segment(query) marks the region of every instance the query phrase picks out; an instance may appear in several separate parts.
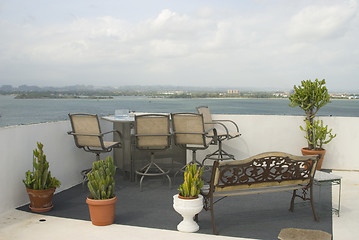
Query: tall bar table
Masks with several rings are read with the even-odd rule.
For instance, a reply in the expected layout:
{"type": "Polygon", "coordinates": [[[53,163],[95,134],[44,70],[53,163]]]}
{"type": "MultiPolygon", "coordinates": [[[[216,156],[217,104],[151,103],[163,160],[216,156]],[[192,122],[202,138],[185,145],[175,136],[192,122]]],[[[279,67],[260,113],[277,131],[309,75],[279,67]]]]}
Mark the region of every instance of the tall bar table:
{"type": "MultiPolygon", "coordinates": [[[[128,174],[131,181],[135,181],[135,175],[136,167],[142,166],[144,161],[150,158],[149,152],[144,152],[135,148],[134,143],[133,132],[130,131],[134,128],[134,122],[135,120],[133,116],[125,117],[106,116],[101,118],[107,121],[113,122],[113,129],[120,131],[122,135],[122,140],[117,135],[114,135],[114,141],[119,141],[121,140],[122,146],[121,148],[114,148],[114,160],[118,168],[128,174]]],[[[183,166],[186,162],[186,150],[180,147],[175,145],[172,138],[170,149],[156,153],[156,158],[171,158],[171,170],[179,168],[183,166]]]]}
{"type": "Polygon", "coordinates": [[[122,135],[122,139],[119,139],[118,135],[114,135],[114,141],[121,141],[123,147],[114,149],[114,159],[116,164],[118,168],[124,171],[129,174],[131,181],[134,180],[134,173],[132,157],[131,146],[131,130],[133,127],[135,121],[133,116],[124,117],[106,116],[101,118],[107,121],[113,122],[113,129],[120,131],[122,135]]]}

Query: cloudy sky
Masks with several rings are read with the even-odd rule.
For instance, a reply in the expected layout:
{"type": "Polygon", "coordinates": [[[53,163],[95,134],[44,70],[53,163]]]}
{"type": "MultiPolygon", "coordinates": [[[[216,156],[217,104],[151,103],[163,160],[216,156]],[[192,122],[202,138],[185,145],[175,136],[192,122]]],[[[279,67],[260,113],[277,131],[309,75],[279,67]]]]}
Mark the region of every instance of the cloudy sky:
{"type": "Polygon", "coordinates": [[[359,91],[359,0],[301,0],[297,1],[279,0],[108,0],[0,0],[0,85],[7,84],[14,85],[65,86],[79,84],[102,86],[148,85],[201,86],[213,87],[277,89],[287,90],[307,79],[326,79],[328,90],[348,90],[359,91]]]}

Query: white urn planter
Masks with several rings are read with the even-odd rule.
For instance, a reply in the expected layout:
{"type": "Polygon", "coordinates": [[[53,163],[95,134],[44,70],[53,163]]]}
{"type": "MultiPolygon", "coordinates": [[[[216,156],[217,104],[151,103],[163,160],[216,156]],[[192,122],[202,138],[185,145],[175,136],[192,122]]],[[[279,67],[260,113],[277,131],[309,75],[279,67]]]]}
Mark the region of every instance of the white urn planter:
{"type": "Polygon", "coordinates": [[[199,230],[199,226],[194,220],[194,216],[200,212],[203,208],[203,196],[199,194],[198,198],[192,199],[182,199],[178,197],[178,194],[177,194],[173,196],[173,206],[177,213],[178,212],[181,216],[182,214],[183,219],[177,226],[177,230],[183,232],[195,232],[199,230]]]}

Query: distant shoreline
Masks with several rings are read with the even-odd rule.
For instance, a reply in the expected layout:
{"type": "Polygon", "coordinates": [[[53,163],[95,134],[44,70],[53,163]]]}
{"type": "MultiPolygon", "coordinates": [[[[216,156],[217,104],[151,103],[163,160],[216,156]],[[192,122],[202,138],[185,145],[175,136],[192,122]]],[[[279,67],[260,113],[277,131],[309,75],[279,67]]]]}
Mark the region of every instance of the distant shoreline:
{"type": "MultiPolygon", "coordinates": [[[[165,97],[161,99],[213,99],[222,100],[229,99],[227,100],[240,99],[288,99],[288,97],[283,97],[279,98],[277,97],[269,98],[253,97],[221,97],[223,98],[217,97],[202,97],[186,98],[179,98],[181,97],[175,98],[176,97],[169,98],[165,98],[165,97]]],[[[153,97],[149,96],[148,98],[153,99],[158,99],[158,97],[153,97]]]]}
{"type": "MultiPolygon", "coordinates": [[[[20,97],[16,96],[13,98],[18,99],[81,99],[85,100],[94,99],[99,99],[97,100],[106,99],[113,99],[116,97],[146,97],[149,99],[157,99],[160,97],[144,96],[93,96],[76,96],[56,97],[20,97]]],[[[264,97],[212,97],[195,97],[191,98],[179,97],[165,98],[167,97],[161,97],[161,99],[207,99],[222,100],[245,99],[277,99],[279,100],[284,99],[288,99],[288,97],[271,97],[273,98],[268,97],[264,98],[264,97]]],[[[331,100],[359,100],[358,98],[331,98],[331,100]]]]}
{"type": "MultiPolygon", "coordinates": [[[[119,95],[115,94],[111,95],[108,93],[102,95],[99,93],[91,95],[80,94],[78,95],[74,95],[66,93],[52,93],[30,92],[32,93],[10,94],[0,94],[6,96],[14,96],[15,99],[82,99],[86,100],[91,99],[99,100],[106,99],[113,99],[116,97],[145,97],[149,99],[214,99],[218,100],[227,99],[288,99],[288,96],[282,95],[280,96],[274,95],[271,97],[270,93],[266,93],[266,97],[260,94],[255,94],[248,96],[222,96],[224,97],[214,96],[212,97],[210,96],[194,94],[194,95],[189,94],[185,95],[181,94],[182,95],[174,95],[152,94],[153,95],[142,93],[124,95],[126,94],[119,95]]],[[[359,98],[355,97],[348,96],[344,97],[338,97],[332,96],[330,100],[359,100],[359,98]]]]}
{"type": "Polygon", "coordinates": [[[22,96],[18,95],[13,98],[18,99],[86,99],[84,100],[93,99],[113,99],[113,97],[111,96],[22,96]]]}

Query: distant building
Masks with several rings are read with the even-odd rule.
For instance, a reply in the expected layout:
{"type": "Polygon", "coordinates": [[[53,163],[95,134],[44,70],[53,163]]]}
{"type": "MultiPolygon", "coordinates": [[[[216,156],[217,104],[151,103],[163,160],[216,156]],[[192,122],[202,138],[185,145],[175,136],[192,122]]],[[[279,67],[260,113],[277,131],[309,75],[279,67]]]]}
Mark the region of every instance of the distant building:
{"type": "Polygon", "coordinates": [[[281,97],[286,98],[288,97],[288,93],[286,92],[276,92],[272,94],[274,95],[273,96],[277,97],[281,97]]]}
{"type": "Polygon", "coordinates": [[[230,89],[226,91],[228,92],[226,93],[231,94],[239,94],[239,90],[234,90],[230,89]]]}

